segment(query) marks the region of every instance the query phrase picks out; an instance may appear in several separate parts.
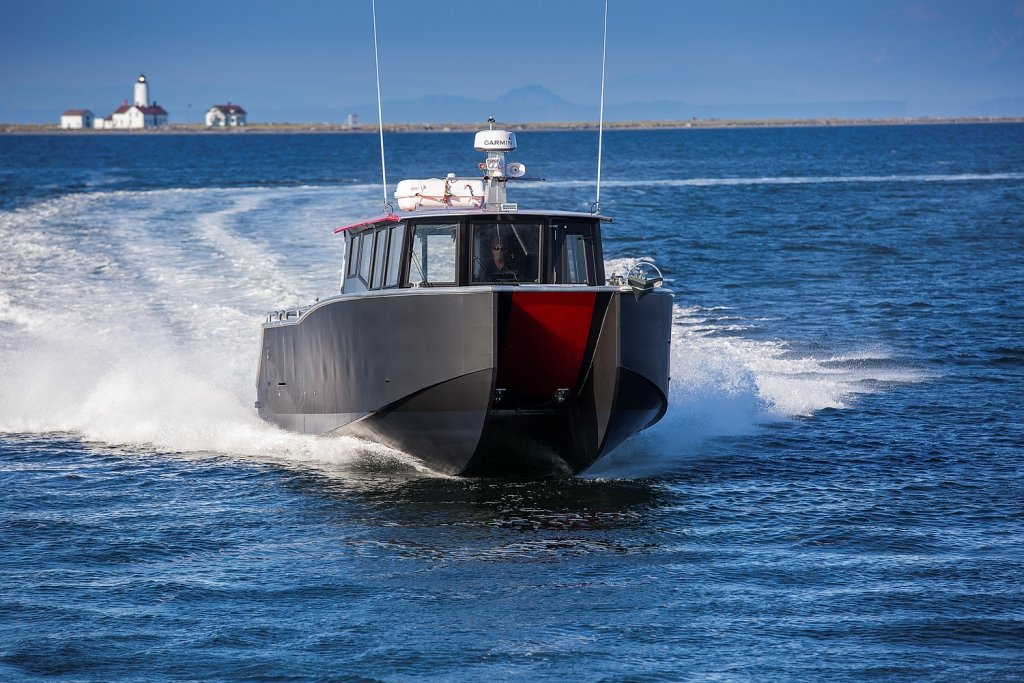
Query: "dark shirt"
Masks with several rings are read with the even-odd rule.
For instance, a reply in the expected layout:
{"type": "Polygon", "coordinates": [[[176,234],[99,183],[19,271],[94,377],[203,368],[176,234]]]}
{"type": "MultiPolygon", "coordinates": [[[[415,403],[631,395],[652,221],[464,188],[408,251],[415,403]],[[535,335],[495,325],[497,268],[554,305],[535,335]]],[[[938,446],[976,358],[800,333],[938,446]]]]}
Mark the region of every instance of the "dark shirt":
{"type": "Polygon", "coordinates": [[[486,281],[496,281],[517,280],[519,279],[517,271],[507,260],[501,268],[491,260],[483,263],[482,274],[476,279],[486,281]]]}

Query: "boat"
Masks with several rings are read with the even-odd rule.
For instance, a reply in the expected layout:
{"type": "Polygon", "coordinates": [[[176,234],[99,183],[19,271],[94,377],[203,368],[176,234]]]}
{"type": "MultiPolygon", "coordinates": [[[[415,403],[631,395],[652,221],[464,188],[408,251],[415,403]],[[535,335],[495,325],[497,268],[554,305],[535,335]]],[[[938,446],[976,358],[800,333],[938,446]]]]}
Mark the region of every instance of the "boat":
{"type": "Polygon", "coordinates": [[[412,455],[439,473],[470,476],[566,475],[580,473],[631,436],[657,423],[667,410],[673,297],[655,264],[642,260],[627,272],[606,278],[600,228],[613,219],[598,213],[523,208],[508,199],[508,182],[525,179],[525,165],[506,160],[517,145],[515,133],[495,128],[493,117],[488,128],[475,134],[474,148],[485,155],[479,175],[403,180],[393,193],[400,213],[386,205],[384,215],[337,229],[345,244],[340,292],[302,308],[272,311],[263,324],[256,404],[260,417],[285,429],[308,434],[346,434],[381,443],[412,455]]]}

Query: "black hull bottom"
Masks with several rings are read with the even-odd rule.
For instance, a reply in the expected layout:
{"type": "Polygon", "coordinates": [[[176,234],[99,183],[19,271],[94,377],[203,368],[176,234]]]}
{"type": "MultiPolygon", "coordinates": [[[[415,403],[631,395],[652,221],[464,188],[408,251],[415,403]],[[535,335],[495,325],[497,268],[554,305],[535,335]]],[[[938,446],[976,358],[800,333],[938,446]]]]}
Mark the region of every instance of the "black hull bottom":
{"type": "Polygon", "coordinates": [[[314,309],[296,324],[265,326],[258,404],[261,416],[286,428],[311,433],[350,434],[394,447],[417,457],[439,472],[472,476],[547,476],[579,473],[634,434],[660,420],[667,407],[671,296],[665,291],[638,300],[618,289],[519,292],[511,289],[337,300],[314,309]]]}
{"type": "Polygon", "coordinates": [[[489,396],[491,392],[490,372],[480,371],[470,375],[439,384],[396,402],[359,421],[337,429],[338,433],[353,435],[385,444],[421,458],[433,469],[448,474],[460,474],[465,470],[480,439],[486,420],[489,396]]]}
{"type": "Polygon", "coordinates": [[[592,408],[595,397],[588,396],[545,405],[489,408],[487,403],[473,407],[465,400],[474,384],[486,381],[486,373],[451,381],[425,391],[336,431],[382,443],[421,457],[434,469],[447,473],[478,477],[543,476],[573,475],[584,471],[602,456],[636,433],[658,421],[666,408],[664,397],[658,388],[645,379],[627,371],[621,375],[619,402],[607,417],[602,431],[602,421],[592,408]]]}
{"type": "Polygon", "coordinates": [[[492,410],[476,452],[463,473],[470,476],[504,476],[576,474],[587,469],[602,456],[636,433],[658,421],[665,410],[665,403],[657,388],[648,381],[625,371],[619,381],[628,386],[629,399],[620,394],[621,405],[613,408],[602,436],[600,417],[590,409],[593,397],[570,401],[544,409],[534,410],[492,410]]]}

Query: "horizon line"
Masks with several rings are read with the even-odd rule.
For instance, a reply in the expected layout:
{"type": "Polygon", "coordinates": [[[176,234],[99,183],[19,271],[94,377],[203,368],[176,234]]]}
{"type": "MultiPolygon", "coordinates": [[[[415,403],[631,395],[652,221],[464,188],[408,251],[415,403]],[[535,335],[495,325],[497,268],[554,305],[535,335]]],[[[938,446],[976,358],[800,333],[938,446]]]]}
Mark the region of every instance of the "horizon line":
{"type": "MultiPolygon", "coordinates": [[[[765,118],[738,119],[712,118],[671,119],[661,120],[604,121],[604,128],[623,130],[710,128],[751,128],[878,125],[924,125],[990,123],[1024,123],[1024,116],[906,116],[902,117],[849,117],[765,118]]],[[[352,126],[344,123],[318,122],[257,122],[235,127],[206,126],[202,123],[170,123],[160,128],[140,129],[64,129],[57,123],[0,123],[0,133],[12,133],[129,134],[210,132],[214,133],[315,132],[377,133],[379,128],[376,122],[352,126]]],[[[425,123],[400,122],[383,124],[384,132],[448,132],[475,131],[482,125],[470,122],[425,123]]],[[[545,122],[506,122],[503,126],[520,130],[597,130],[599,126],[597,121],[549,121],[545,122]]]]}

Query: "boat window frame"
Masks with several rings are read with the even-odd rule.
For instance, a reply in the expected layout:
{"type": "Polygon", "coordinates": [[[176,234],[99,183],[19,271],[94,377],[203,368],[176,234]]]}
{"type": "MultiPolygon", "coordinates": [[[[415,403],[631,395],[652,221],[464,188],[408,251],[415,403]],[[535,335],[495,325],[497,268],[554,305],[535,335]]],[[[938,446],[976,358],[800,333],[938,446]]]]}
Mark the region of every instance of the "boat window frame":
{"type": "Polygon", "coordinates": [[[560,238],[556,238],[556,242],[560,241],[560,247],[557,252],[553,252],[554,259],[553,264],[556,279],[565,284],[586,284],[589,279],[589,268],[587,267],[586,256],[587,247],[584,235],[578,232],[566,232],[560,238]]]}
{"type": "Polygon", "coordinates": [[[603,256],[600,237],[600,218],[570,217],[550,217],[547,243],[549,256],[545,263],[547,282],[555,284],[598,286],[605,283],[603,256]],[[563,260],[566,255],[566,240],[567,236],[579,236],[583,244],[583,253],[586,265],[586,282],[568,281],[565,277],[566,266],[563,260]]]}
{"type": "Polygon", "coordinates": [[[356,277],[358,271],[359,255],[362,243],[362,238],[363,232],[349,235],[348,251],[346,273],[346,278],[352,278],[356,277]]]}
{"type": "Polygon", "coordinates": [[[375,243],[376,231],[372,229],[366,229],[361,234],[361,238],[360,257],[357,276],[368,289],[373,261],[373,247],[375,243]]]}
{"type": "MultiPolygon", "coordinates": [[[[406,240],[407,246],[403,260],[404,270],[403,287],[452,287],[459,286],[463,279],[461,263],[462,246],[465,221],[459,218],[445,217],[433,217],[409,222],[409,232],[406,240]],[[425,278],[416,282],[411,281],[415,273],[425,277],[423,264],[414,264],[415,253],[417,248],[417,233],[419,229],[428,227],[437,228],[451,228],[454,234],[452,269],[452,280],[431,281],[425,278]]],[[[426,265],[426,270],[431,269],[429,260],[426,265]]],[[[424,240],[424,245],[429,246],[429,240],[424,240]]]]}
{"type": "Polygon", "coordinates": [[[388,227],[388,247],[384,267],[385,268],[382,289],[388,289],[400,287],[402,283],[401,276],[405,252],[406,222],[388,227]]]}
{"type": "Polygon", "coordinates": [[[550,285],[600,286],[605,284],[603,254],[601,243],[601,224],[609,219],[598,216],[554,215],[539,213],[496,213],[486,212],[457,216],[449,215],[407,217],[388,229],[388,254],[385,258],[385,273],[382,288],[449,287],[509,285],[550,285]],[[479,281],[474,278],[479,258],[474,249],[475,230],[489,224],[539,226],[536,280],[479,281]],[[443,226],[455,231],[454,253],[456,258],[454,280],[421,283],[412,281],[418,276],[418,269],[412,255],[417,248],[417,231],[424,226],[443,226]],[[564,249],[563,239],[566,234],[579,235],[583,243],[582,250],[586,265],[586,282],[567,282],[558,249],[564,249]],[[396,284],[390,284],[395,276],[389,272],[395,258],[400,266],[396,284]],[[400,249],[400,256],[390,250],[400,249]],[[393,235],[390,231],[401,231],[393,235]]]}
{"type": "Polygon", "coordinates": [[[374,248],[372,258],[369,289],[376,290],[383,288],[384,272],[388,242],[390,236],[387,227],[381,227],[374,230],[374,248]]]}

